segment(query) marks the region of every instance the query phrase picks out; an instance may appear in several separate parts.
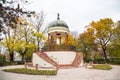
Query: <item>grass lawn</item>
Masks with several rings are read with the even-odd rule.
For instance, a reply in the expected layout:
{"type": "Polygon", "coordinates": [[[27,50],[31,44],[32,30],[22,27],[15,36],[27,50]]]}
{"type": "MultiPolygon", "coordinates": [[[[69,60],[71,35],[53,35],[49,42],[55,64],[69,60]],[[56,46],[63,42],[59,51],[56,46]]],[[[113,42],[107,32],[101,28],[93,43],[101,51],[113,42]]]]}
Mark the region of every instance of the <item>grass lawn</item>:
{"type": "Polygon", "coordinates": [[[109,70],[113,68],[108,64],[96,64],[92,65],[92,68],[90,69],[96,69],[105,70],[109,70]]]}
{"type": "Polygon", "coordinates": [[[37,75],[56,75],[57,74],[57,70],[36,70],[23,68],[17,68],[13,69],[4,69],[3,71],[7,72],[18,73],[24,74],[37,75]]]}

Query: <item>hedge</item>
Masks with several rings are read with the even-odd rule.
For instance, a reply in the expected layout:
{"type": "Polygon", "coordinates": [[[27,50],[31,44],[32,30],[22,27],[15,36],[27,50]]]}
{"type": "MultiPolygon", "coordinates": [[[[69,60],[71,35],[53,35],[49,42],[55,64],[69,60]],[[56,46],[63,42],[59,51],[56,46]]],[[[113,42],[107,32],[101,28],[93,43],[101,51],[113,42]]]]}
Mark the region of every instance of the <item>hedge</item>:
{"type": "Polygon", "coordinates": [[[57,70],[36,70],[32,69],[20,68],[17,68],[13,69],[4,69],[3,71],[15,73],[27,74],[36,75],[56,75],[57,74],[57,70]]]}
{"type": "Polygon", "coordinates": [[[93,66],[92,64],[92,69],[96,69],[105,70],[109,70],[113,68],[109,65],[107,64],[94,64],[93,66]]]}

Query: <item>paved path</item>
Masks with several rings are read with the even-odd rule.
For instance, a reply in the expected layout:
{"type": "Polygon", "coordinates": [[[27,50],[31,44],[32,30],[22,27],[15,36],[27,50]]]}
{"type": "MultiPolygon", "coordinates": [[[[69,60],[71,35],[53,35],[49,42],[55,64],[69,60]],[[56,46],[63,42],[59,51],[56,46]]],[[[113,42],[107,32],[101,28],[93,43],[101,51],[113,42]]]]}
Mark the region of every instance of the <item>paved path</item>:
{"type": "Polygon", "coordinates": [[[34,75],[20,74],[11,73],[2,71],[2,69],[11,68],[25,67],[22,65],[18,65],[20,66],[12,66],[0,67],[0,80],[120,80],[120,66],[111,66],[114,68],[111,70],[106,71],[108,70],[99,70],[91,69],[87,69],[83,67],[78,68],[66,69],[61,69],[59,70],[57,75],[55,76],[38,75],[34,75]]]}

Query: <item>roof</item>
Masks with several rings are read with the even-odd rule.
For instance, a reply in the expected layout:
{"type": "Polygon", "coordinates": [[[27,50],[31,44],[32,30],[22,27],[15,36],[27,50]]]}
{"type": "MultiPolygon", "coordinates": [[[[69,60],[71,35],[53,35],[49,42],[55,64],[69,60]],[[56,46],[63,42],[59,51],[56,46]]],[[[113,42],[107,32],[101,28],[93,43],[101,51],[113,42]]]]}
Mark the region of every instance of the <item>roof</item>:
{"type": "Polygon", "coordinates": [[[55,27],[63,27],[68,28],[68,26],[65,21],[61,20],[57,19],[59,20],[56,20],[52,22],[48,25],[48,28],[55,27]]]}

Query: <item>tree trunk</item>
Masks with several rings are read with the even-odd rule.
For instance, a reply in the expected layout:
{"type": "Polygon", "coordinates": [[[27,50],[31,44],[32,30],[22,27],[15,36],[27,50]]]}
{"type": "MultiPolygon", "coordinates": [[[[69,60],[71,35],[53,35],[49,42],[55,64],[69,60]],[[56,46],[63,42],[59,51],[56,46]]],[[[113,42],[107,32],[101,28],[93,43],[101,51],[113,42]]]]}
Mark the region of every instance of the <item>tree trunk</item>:
{"type": "Polygon", "coordinates": [[[88,52],[86,51],[86,47],[84,52],[85,54],[85,62],[88,62],[88,52]]]}
{"type": "Polygon", "coordinates": [[[14,54],[12,53],[10,53],[10,61],[14,61],[14,54]]]}
{"type": "Polygon", "coordinates": [[[103,51],[106,63],[108,62],[106,51],[107,50],[103,48],[103,51]]]}
{"type": "Polygon", "coordinates": [[[97,63],[96,57],[97,53],[98,52],[95,52],[93,61],[95,62],[93,63],[97,63]]]}
{"type": "Polygon", "coordinates": [[[22,56],[22,62],[24,62],[24,53],[22,56]]]}
{"type": "Polygon", "coordinates": [[[39,49],[39,45],[40,41],[39,40],[37,44],[38,46],[37,51],[39,51],[40,47],[39,49]]]}

